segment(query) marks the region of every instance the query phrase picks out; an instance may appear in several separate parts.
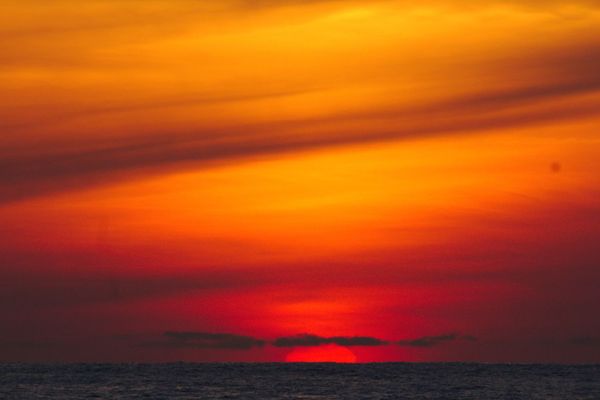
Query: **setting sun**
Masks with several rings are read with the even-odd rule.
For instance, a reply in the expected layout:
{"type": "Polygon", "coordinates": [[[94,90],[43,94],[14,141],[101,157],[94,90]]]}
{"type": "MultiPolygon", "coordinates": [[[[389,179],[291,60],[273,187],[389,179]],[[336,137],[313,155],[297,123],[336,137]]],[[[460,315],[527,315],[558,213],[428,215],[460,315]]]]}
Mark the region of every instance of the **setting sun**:
{"type": "Polygon", "coordinates": [[[348,348],[333,344],[325,345],[318,347],[296,348],[286,356],[286,362],[316,362],[355,363],[357,359],[355,355],[348,348]]]}

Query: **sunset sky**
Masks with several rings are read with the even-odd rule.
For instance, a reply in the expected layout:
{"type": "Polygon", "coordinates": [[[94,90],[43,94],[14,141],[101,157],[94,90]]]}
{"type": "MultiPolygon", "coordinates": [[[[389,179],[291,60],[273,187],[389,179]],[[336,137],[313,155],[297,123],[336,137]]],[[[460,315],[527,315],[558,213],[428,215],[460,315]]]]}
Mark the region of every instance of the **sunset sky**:
{"type": "Polygon", "coordinates": [[[600,1],[592,0],[218,0],[0,0],[0,361],[361,361],[600,362],[600,1]]]}

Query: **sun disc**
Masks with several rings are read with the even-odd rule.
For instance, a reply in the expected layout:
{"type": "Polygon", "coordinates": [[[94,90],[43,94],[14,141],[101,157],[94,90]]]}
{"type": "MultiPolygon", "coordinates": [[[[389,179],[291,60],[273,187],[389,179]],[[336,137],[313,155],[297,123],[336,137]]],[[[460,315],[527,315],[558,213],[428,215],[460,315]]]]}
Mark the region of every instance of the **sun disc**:
{"type": "Polygon", "coordinates": [[[335,345],[324,345],[326,346],[308,347],[297,347],[286,355],[286,362],[324,362],[347,363],[355,363],[357,359],[356,355],[346,347],[335,345]]]}

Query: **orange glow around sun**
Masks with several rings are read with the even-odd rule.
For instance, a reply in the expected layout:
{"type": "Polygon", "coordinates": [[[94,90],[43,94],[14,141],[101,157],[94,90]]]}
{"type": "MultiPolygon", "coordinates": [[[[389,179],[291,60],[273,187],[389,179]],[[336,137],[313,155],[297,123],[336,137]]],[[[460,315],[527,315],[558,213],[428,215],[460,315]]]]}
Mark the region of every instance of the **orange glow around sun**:
{"type": "Polygon", "coordinates": [[[286,359],[285,357],[286,362],[323,362],[346,363],[355,363],[357,359],[356,355],[346,347],[332,344],[314,347],[300,347],[296,348],[286,355],[286,359]]]}

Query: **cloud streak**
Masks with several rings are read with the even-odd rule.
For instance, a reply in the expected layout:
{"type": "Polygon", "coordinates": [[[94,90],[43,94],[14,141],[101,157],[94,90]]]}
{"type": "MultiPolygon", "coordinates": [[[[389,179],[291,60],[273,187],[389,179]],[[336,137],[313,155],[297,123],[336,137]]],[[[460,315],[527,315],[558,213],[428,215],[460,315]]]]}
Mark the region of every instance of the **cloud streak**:
{"type": "Polygon", "coordinates": [[[349,336],[351,337],[342,336],[324,337],[311,334],[298,334],[300,335],[276,338],[272,343],[274,347],[309,347],[333,344],[344,346],[381,346],[386,345],[389,343],[378,338],[363,336],[349,336]]]}
{"type": "Polygon", "coordinates": [[[436,336],[426,336],[416,339],[395,341],[387,341],[379,338],[368,336],[334,336],[328,337],[305,333],[292,336],[279,337],[271,341],[249,336],[227,333],[191,332],[180,332],[170,331],[163,335],[166,340],[148,343],[147,346],[156,347],[203,349],[225,349],[246,350],[263,347],[269,345],[278,348],[309,347],[316,347],[328,345],[335,345],[347,347],[373,347],[393,345],[421,348],[427,348],[450,342],[463,341],[473,342],[478,339],[470,335],[462,335],[453,333],[436,336]]]}
{"type": "Polygon", "coordinates": [[[201,130],[193,134],[179,134],[151,135],[140,138],[126,137],[116,144],[99,146],[89,143],[77,150],[47,147],[37,150],[23,152],[16,148],[0,148],[0,203],[33,196],[97,184],[142,173],[163,172],[191,162],[199,166],[216,162],[230,162],[237,159],[264,155],[294,152],[324,147],[393,140],[523,126],[584,117],[599,114],[596,102],[574,100],[572,106],[548,105],[542,108],[520,110],[515,103],[546,101],[581,92],[592,92],[598,89],[600,81],[570,85],[538,87],[507,92],[472,95],[419,109],[400,109],[352,115],[341,115],[334,118],[271,123],[217,130],[201,130]],[[369,133],[342,132],[334,126],[336,122],[353,122],[359,126],[369,121],[387,119],[386,127],[373,127],[369,133]],[[273,133],[300,129],[324,130],[326,134],[318,136],[290,133],[284,136],[273,133]],[[485,107],[493,108],[493,113],[480,112],[485,107]],[[509,111],[498,115],[497,110],[509,111]]]}
{"type": "Polygon", "coordinates": [[[414,339],[407,339],[398,341],[397,344],[400,346],[422,348],[428,348],[437,346],[445,343],[454,342],[460,340],[468,341],[472,342],[477,340],[476,338],[470,335],[462,335],[455,333],[449,333],[436,336],[425,336],[414,339]]]}
{"type": "Polygon", "coordinates": [[[576,346],[585,347],[597,348],[600,347],[600,337],[590,336],[578,336],[580,337],[575,337],[570,339],[570,343],[576,346]]]}
{"type": "MultiPolygon", "coordinates": [[[[363,2],[319,1],[288,1],[231,1],[215,7],[211,1],[180,2],[178,7],[166,6],[164,11],[173,16],[173,26],[143,24],[147,20],[171,20],[151,7],[140,6],[138,2],[121,2],[102,8],[104,14],[95,17],[95,24],[102,27],[116,15],[126,15],[108,25],[143,25],[150,35],[134,35],[126,30],[115,30],[99,39],[92,35],[83,39],[71,29],[81,26],[81,15],[95,14],[98,10],[74,7],[70,0],[41,10],[40,15],[65,13],[65,18],[45,18],[52,35],[20,38],[20,33],[4,56],[16,62],[0,72],[7,82],[24,80],[16,87],[1,83],[8,94],[0,118],[0,203],[142,176],[266,156],[336,146],[476,132],[549,123],[598,115],[600,80],[600,45],[597,40],[565,28],[561,41],[526,46],[522,44],[491,59],[485,47],[465,53],[440,53],[428,49],[426,57],[409,46],[402,58],[385,53],[406,41],[401,36],[381,37],[374,32],[371,41],[388,40],[377,55],[386,60],[372,65],[361,60],[346,64],[319,58],[323,49],[295,42],[296,31],[288,32],[286,22],[273,16],[248,22],[247,10],[270,9],[292,4],[308,10],[319,3],[331,3],[350,10],[363,2]],[[432,86],[445,89],[402,104],[397,102],[404,97],[382,94],[382,102],[371,104],[358,99],[348,106],[329,108],[330,96],[339,97],[346,89],[371,84],[373,73],[382,69],[386,87],[406,91],[404,74],[417,74],[410,82],[425,91],[432,86]],[[262,65],[242,61],[235,69],[218,72],[235,61],[244,60],[252,46],[271,49],[259,60],[268,63],[282,57],[296,57],[301,66],[265,74],[262,65]],[[261,37],[265,44],[245,35],[264,25],[289,35],[286,51],[270,47],[269,36],[261,37]],[[198,28],[196,18],[216,11],[235,22],[239,17],[243,25],[214,26],[213,36],[198,28]],[[477,86],[466,80],[453,84],[451,76],[464,68],[476,70],[477,86]],[[278,115],[277,110],[292,110],[305,95],[314,111],[278,115]],[[187,75],[184,88],[171,88],[170,78],[157,84],[153,77],[187,75]],[[186,64],[170,60],[186,53],[180,50],[200,52],[186,64]],[[131,58],[121,48],[123,40],[139,52],[139,58],[131,58]],[[65,81],[46,87],[47,77],[63,73],[65,81]],[[191,107],[196,118],[177,125],[180,112],[189,113],[191,107]],[[41,75],[36,80],[27,76],[33,64],[41,75]],[[157,39],[169,31],[170,47],[157,39]],[[164,52],[165,63],[155,63],[156,52],[164,52]],[[183,18],[181,10],[194,11],[195,18],[183,18]],[[129,43],[130,37],[145,36],[144,42],[129,43]],[[413,63],[425,66],[416,72],[406,66],[413,63]],[[120,87],[132,81],[129,94],[120,87]],[[85,82],[72,86],[76,76],[85,82]],[[222,34],[224,28],[235,40],[222,34]],[[36,97],[42,91],[51,95],[36,97]],[[89,77],[101,76],[97,82],[89,77]],[[192,39],[186,29],[195,33],[192,39]]],[[[39,15],[33,20],[17,21],[11,29],[0,31],[0,38],[40,27],[39,15]]],[[[473,3],[434,1],[430,4],[451,5],[465,13],[472,13],[473,3]]],[[[511,2],[547,10],[560,6],[564,2],[511,2]]],[[[403,1],[380,2],[403,21],[407,17],[391,5],[409,4],[403,1]]],[[[338,15],[315,6],[313,12],[300,17],[338,15]]],[[[502,2],[478,2],[475,8],[498,5],[502,2]]],[[[598,6],[596,1],[581,1],[587,7],[598,6]]],[[[344,33],[352,40],[352,23],[344,33]]],[[[531,32],[541,22],[531,19],[531,32]]],[[[352,50],[345,50],[350,58],[357,57],[352,50]]]]}
{"type": "MultiPolygon", "coordinates": [[[[232,72],[241,74],[239,81],[217,75],[215,79],[229,79],[216,86],[211,80],[189,81],[194,93],[213,93],[205,96],[191,95],[184,91],[150,92],[150,96],[115,97],[115,92],[95,99],[89,89],[80,92],[89,98],[70,101],[69,96],[55,103],[49,96],[47,109],[24,95],[23,103],[3,115],[5,122],[0,131],[4,138],[0,144],[0,203],[144,175],[216,163],[231,163],[241,159],[334,146],[470,132],[560,121],[598,114],[598,101],[591,99],[574,99],[572,106],[550,103],[572,97],[584,97],[599,91],[600,47],[596,41],[581,37],[575,44],[570,40],[568,52],[562,44],[536,48],[529,54],[510,54],[501,61],[489,60],[482,68],[506,84],[451,90],[449,95],[401,105],[390,100],[376,107],[368,106],[280,118],[274,115],[258,120],[239,118],[227,123],[211,121],[209,113],[188,126],[171,126],[169,113],[187,107],[208,108],[225,103],[248,104],[288,99],[310,93],[317,102],[332,91],[367,82],[373,71],[368,70],[344,81],[332,80],[340,68],[368,69],[360,63],[353,65],[323,64],[323,76],[298,80],[301,71],[273,71],[279,75],[262,79],[255,85],[251,84],[252,76],[261,76],[253,65],[232,72]],[[65,143],[55,125],[75,120],[85,120],[80,130],[65,143]],[[96,126],[98,116],[118,120],[125,114],[141,124],[96,126]],[[532,67],[539,72],[529,83],[510,83],[520,74],[532,67]],[[158,121],[156,128],[143,127],[146,118],[166,109],[164,121],[158,121]],[[256,91],[264,83],[272,85],[256,91]],[[110,135],[104,134],[103,129],[111,129],[110,135]]],[[[119,48],[119,40],[139,35],[123,35],[128,31],[116,31],[96,47],[93,40],[80,41],[70,30],[73,24],[77,27],[83,19],[76,16],[97,11],[71,7],[73,2],[61,1],[59,5],[45,8],[41,14],[67,13],[65,19],[47,18],[51,30],[66,26],[63,36],[56,33],[39,42],[35,34],[35,54],[21,53],[32,46],[18,45],[11,46],[15,62],[44,54],[68,60],[75,55],[82,64],[58,65],[51,60],[39,59],[38,70],[87,73],[91,70],[103,76],[115,77],[117,83],[125,76],[189,73],[177,64],[154,64],[146,69],[130,70],[132,61],[118,53],[112,57],[97,57],[101,50],[119,48]],[[57,51],[66,46],[70,51],[57,51]]],[[[180,2],[178,7],[165,6],[176,27],[161,26],[158,31],[172,32],[173,37],[189,40],[184,31],[196,27],[189,18],[176,17],[183,9],[203,15],[217,11],[236,20],[248,10],[297,5],[307,9],[319,3],[330,3],[351,9],[358,2],[289,0],[284,2],[266,1],[229,1],[216,8],[206,1],[180,2]]],[[[122,2],[101,9],[107,14],[96,18],[96,24],[101,27],[122,9],[132,11],[130,20],[124,17],[111,24],[138,25],[146,20],[165,19],[155,8],[141,6],[136,2],[122,2]]],[[[196,46],[232,46],[228,53],[213,50],[190,62],[197,62],[199,70],[208,76],[221,64],[204,65],[207,59],[223,57],[227,61],[239,59],[247,53],[233,42],[201,42],[196,46]]],[[[156,46],[170,56],[178,55],[155,40],[161,35],[154,32],[141,47],[146,51],[156,46]]],[[[392,58],[380,67],[399,69],[410,60],[392,58]]],[[[518,3],[543,8],[562,4],[531,1],[518,3]]],[[[277,27],[286,26],[279,18],[256,21],[277,27]]],[[[402,79],[396,71],[385,77],[392,87],[402,79]]],[[[230,25],[227,29],[243,38],[249,26],[237,29],[230,25]]],[[[467,2],[452,2],[452,5],[468,9],[467,2]]],[[[315,8],[315,14],[326,16],[331,12],[315,8]]],[[[478,7],[498,4],[498,2],[478,2],[478,7]]],[[[389,1],[382,4],[408,4],[403,1],[389,1]]],[[[35,20],[30,28],[39,29],[39,21],[35,20]]],[[[428,86],[427,76],[418,76],[428,86]]],[[[143,87],[149,83],[142,79],[138,83],[143,87]]],[[[92,86],[101,89],[102,80],[92,86]]],[[[205,31],[194,31],[201,38],[205,31]]],[[[589,6],[598,2],[580,2],[589,6]]],[[[433,0],[431,4],[448,4],[433,0]]],[[[0,35],[10,37],[8,30],[0,35]]],[[[419,61],[418,55],[407,53],[419,61]]]]}
{"type": "Polygon", "coordinates": [[[247,336],[225,333],[188,332],[167,332],[163,335],[167,340],[159,345],[161,346],[179,348],[212,349],[223,349],[246,350],[257,347],[263,347],[266,341],[247,336]]]}

